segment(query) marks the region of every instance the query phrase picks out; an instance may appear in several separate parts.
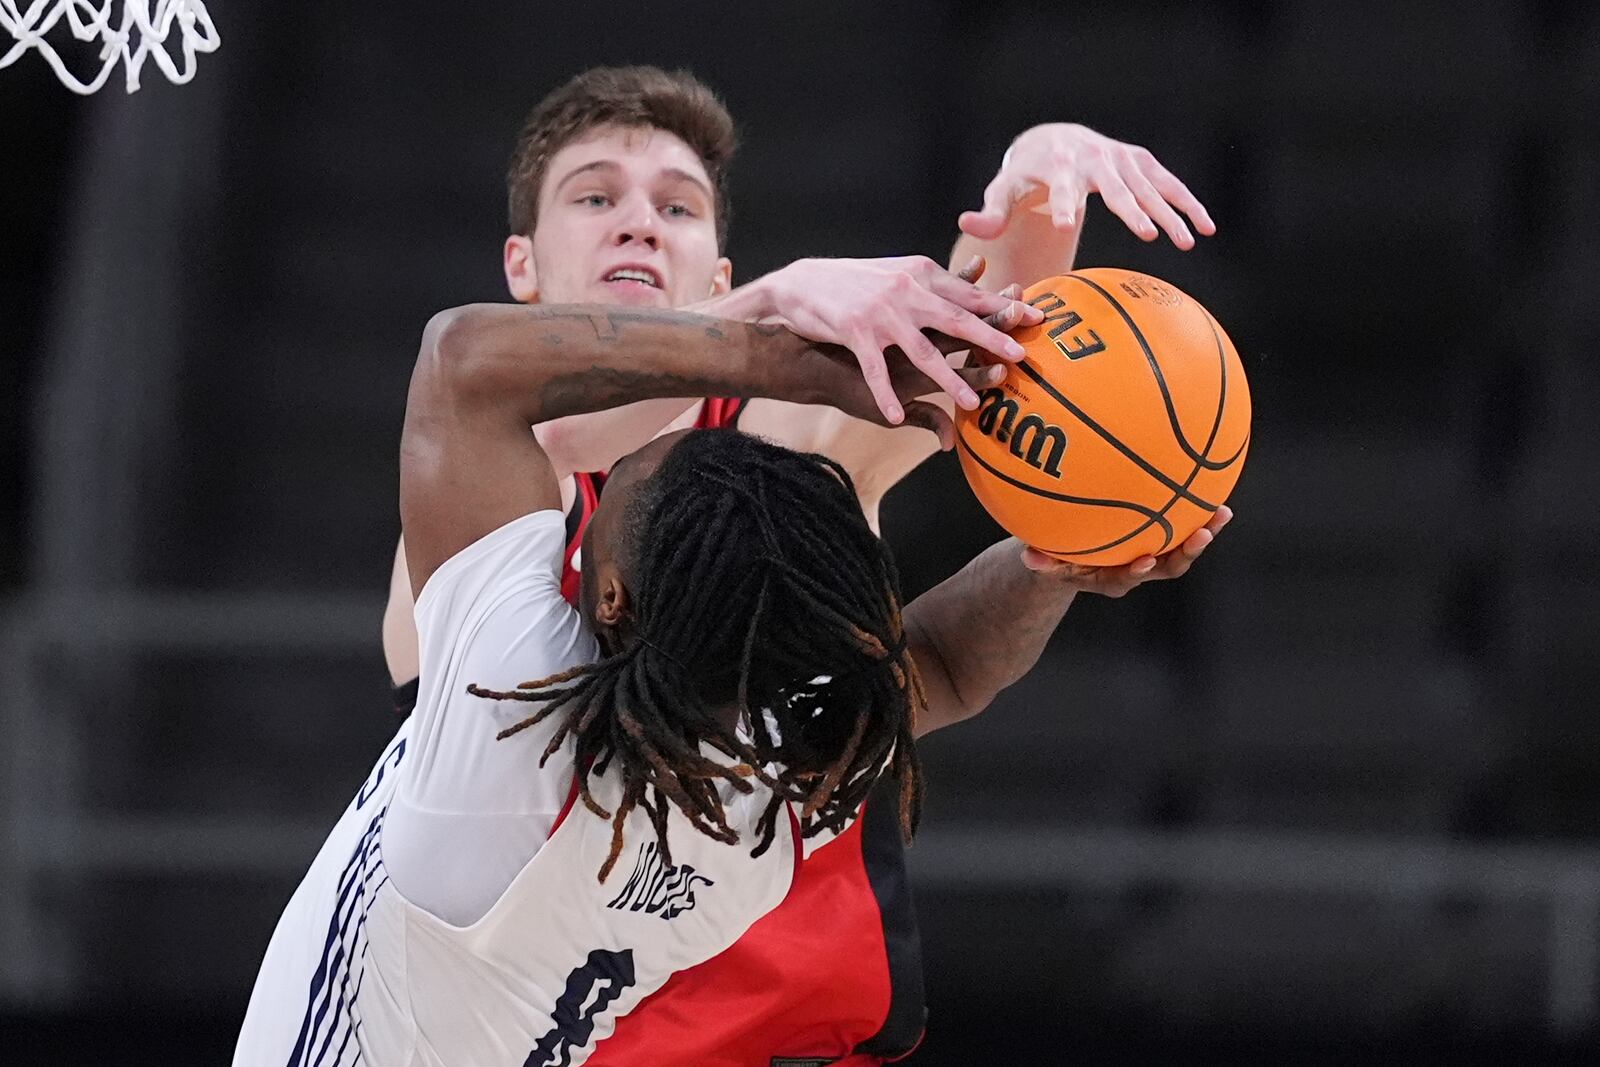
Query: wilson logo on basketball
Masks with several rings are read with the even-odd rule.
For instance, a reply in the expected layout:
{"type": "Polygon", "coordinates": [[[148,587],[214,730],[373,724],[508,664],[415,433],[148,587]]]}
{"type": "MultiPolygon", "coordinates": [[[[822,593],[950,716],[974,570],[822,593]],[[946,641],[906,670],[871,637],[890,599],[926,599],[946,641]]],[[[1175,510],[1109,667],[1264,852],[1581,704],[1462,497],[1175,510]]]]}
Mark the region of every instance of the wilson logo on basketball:
{"type": "Polygon", "coordinates": [[[981,392],[976,425],[983,434],[1009,446],[1009,453],[1053,478],[1061,478],[1060,466],[1067,444],[1066,432],[1058,426],[1048,424],[1036,414],[1031,413],[1019,419],[1020,409],[1017,401],[1008,397],[1002,389],[992,388],[981,392]]]}

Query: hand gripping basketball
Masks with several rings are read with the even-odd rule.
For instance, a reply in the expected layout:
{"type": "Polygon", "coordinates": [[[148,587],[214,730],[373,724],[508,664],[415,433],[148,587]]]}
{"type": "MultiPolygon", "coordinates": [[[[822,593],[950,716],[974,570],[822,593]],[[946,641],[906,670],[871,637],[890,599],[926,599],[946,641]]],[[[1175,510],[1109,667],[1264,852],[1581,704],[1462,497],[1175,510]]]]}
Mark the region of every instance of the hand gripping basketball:
{"type": "Polygon", "coordinates": [[[1100,267],[1042,281],[1024,293],[1026,301],[1044,313],[1044,320],[1014,334],[1028,352],[1000,385],[984,390],[978,411],[958,414],[958,452],[974,494],[1004,528],[1041,553],[1074,563],[1116,567],[1172,552],[1215,517],[1239,477],[1249,444],[1251,409],[1243,368],[1228,336],[1204,308],[1170,284],[1130,271],[1100,267]]]}
{"type": "MultiPolygon", "coordinates": [[[[903,408],[903,425],[925,429],[937,436],[941,450],[948,451],[955,445],[955,426],[947,409],[929,398],[951,391],[944,383],[951,378],[972,391],[975,401],[980,393],[997,387],[1007,376],[1006,362],[1017,357],[976,346],[968,337],[945,334],[934,330],[924,330],[918,335],[938,365],[938,377],[927,369],[927,359],[909,359],[898,345],[888,346],[880,356],[885,373],[881,384],[903,408]],[[966,355],[968,365],[951,366],[948,357],[958,353],[966,355]]],[[[1041,313],[1021,300],[1021,285],[1013,285],[990,297],[1003,305],[981,321],[984,328],[1002,337],[1043,319],[1041,313]]],[[[898,425],[887,416],[877,398],[879,389],[871,388],[871,399],[847,395],[830,398],[828,402],[859,419],[886,425],[898,425]]],[[[838,345],[817,345],[816,350],[840,362],[860,355],[838,345]]],[[[977,255],[959,277],[971,281],[982,275],[984,260],[977,255]]]]}
{"type": "Polygon", "coordinates": [[[907,416],[903,410],[906,362],[932,384],[912,396],[944,391],[961,407],[976,408],[978,396],[943,357],[952,349],[933,340],[932,330],[960,342],[956,348],[983,348],[1008,358],[1021,359],[1022,351],[985,316],[1011,313],[1029,317],[1035,313],[1003,294],[989,293],[973,284],[982,269],[981,259],[959,275],[948,272],[924,256],[866,260],[800,260],[768,277],[775,312],[803,337],[841,347],[851,352],[883,416],[879,420],[894,426],[907,416]],[[894,377],[892,364],[901,364],[899,378],[894,377]]]}
{"type": "Polygon", "coordinates": [[[1159,557],[1146,555],[1120,566],[1096,566],[1068,562],[1027,547],[1022,550],[1022,562],[1029,570],[1057,577],[1080,590],[1118,599],[1145,582],[1174,579],[1184,575],[1233,517],[1232,509],[1223,504],[1207,523],[1188,537],[1177,549],[1159,557]]]}

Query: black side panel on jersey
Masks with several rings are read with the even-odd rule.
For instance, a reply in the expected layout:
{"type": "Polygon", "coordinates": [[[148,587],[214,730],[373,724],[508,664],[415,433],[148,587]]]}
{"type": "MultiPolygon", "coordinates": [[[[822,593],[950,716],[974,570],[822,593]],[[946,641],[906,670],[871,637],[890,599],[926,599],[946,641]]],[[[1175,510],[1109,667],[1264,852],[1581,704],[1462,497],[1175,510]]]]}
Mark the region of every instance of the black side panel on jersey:
{"type": "Polygon", "coordinates": [[[417,702],[419,691],[419,678],[414,678],[408,682],[394,687],[392,691],[395,713],[402,720],[410,715],[414,710],[417,702]]]}
{"type": "Polygon", "coordinates": [[[863,862],[881,914],[890,978],[891,1002],[881,1031],[856,1047],[855,1052],[892,1059],[906,1055],[919,1044],[927,1018],[920,937],[906,868],[899,824],[898,782],[886,775],[875,785],[862,818],[862,842],[863,862]]]}

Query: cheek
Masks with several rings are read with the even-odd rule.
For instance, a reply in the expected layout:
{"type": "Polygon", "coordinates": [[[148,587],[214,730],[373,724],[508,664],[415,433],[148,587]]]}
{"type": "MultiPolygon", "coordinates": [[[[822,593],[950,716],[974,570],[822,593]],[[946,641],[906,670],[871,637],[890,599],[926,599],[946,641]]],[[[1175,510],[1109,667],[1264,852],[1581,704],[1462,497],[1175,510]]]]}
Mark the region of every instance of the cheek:
{"type": "Polygon", "coordinates": [[[675,287],[684,291],[680,294],[690,302],[706,298],[714,278],[719,255],[714,233],[707,235],[697,235],[679,243],[675,250],[675,272],[681,283],[675,287]]]}
{"type": "Polygon", "coordinates": [[[553,278],[584,277],[583,263],[591,257],[588,251],[596,247],[598,227],[592,223],[585,225],[587,220],[572,217],[559,210],[545,216],[541,216],[532,242],[533,255],[542,272],[549,270],[553,278]]]}

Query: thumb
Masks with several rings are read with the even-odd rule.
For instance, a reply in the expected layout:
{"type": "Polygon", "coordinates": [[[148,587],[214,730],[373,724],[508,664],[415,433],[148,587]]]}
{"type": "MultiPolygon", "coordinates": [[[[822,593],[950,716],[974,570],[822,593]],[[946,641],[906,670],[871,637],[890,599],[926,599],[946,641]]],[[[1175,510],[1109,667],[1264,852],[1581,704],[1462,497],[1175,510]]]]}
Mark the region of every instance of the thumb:
{"type": "Polygon", "coordinates": [[[1005,175],[997,175],[985,189],[983,206],[981,210],[964,212],[958,219],[958,225],[962,232],[981,240],[989,240],[999,237],[1007,228],[1012,200],[1011,181],[1005,175]]]}
{"type": "Polygon", "coordinates": [[[1030,570],[1045,573],[1055,573],[1066,569],[1072,565],[1065,561],[1054,558],[1030,546],[1025,546],[1021,554],[1021,560],[1024,566],[1030,570]]]}

